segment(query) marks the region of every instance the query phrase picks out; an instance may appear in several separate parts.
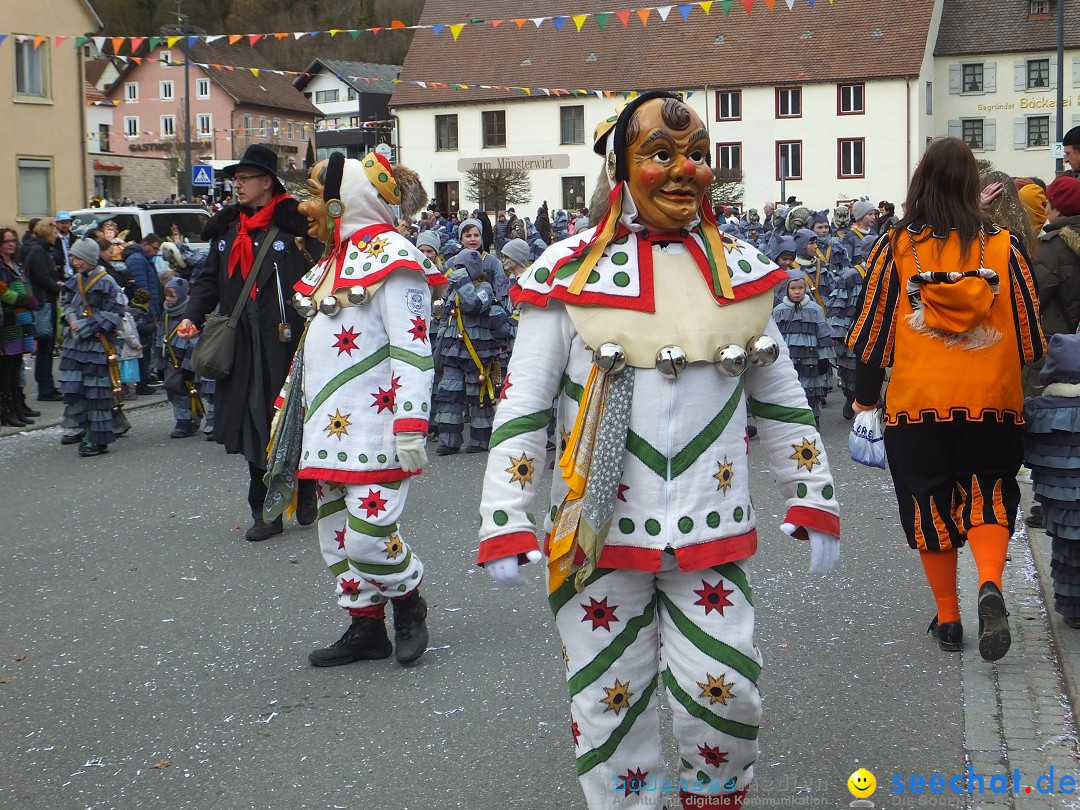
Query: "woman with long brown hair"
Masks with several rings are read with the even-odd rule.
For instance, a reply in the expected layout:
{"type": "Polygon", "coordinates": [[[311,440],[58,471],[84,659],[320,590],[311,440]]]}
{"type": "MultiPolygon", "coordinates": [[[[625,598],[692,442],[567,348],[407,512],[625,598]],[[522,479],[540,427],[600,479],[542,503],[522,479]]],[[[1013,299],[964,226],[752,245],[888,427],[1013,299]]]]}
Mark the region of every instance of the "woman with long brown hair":
{"type": "Polygon", "coordinates": [[[886,367],[893,371],[884,404],[885,442],[902,524],[910,546],[918,551],[938,609],[929,629],[943,650],[961,650],[963,636],[957,587],[957,550],[968,542],[978,569],[979,650],[983,658],[994,661],[1006,654],[1011,641],[1000,581],[1020,495],[1015,477],[1023,458],[1021,368],[1042,356],[1044,349],[1035,288],[1027,254],[1020,239],[990,222],[979,205],[980,179],[971,148],[957,138],[942,138],[930,143],[911,180],[903,219],[873,248],[859,313],[847,340],[857,358],[855,410],[878,408],[886,367]]]}

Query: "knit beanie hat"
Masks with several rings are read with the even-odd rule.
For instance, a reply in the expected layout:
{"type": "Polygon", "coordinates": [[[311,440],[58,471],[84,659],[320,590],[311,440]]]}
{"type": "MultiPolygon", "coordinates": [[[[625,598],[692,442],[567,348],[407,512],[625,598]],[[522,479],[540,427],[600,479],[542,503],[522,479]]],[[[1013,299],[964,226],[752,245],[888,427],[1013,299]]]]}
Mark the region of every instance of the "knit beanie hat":
{"type": "Polygon", "coordinates": [[[483,228],[481,222],[477,219],[473,218],[469,218],[462,221],[458,233],[463,234],[467,228],[474,227],[478,229],[482,236],[483,232],[483,228]]]}
{"type": "Polygon", "coordinates": [[[529,245],[523,240],[518,237],[507,242],[503,247],[501,251],[502,255],[522,267],[527,267],[529,262],[530,250],[529,245]]]}
{"type": "Polygon", "coordinates": [[[1040,186],[1034,183],[1030,183],[1021,187],[1018,191],[1019,198],[1024,206],[1033,229],[1037,232],[1043,227],[1047,219],[1044,204],[1046,200],[1046,194],[1040,186]]]}
{"type": "Polygon", "coordinates": [[[1080,214],[1080,179],[1064,176],[1060,176],[1050,183],[1046,191],[1046,196],[1052,207],[1065,216],[1075,216],[1080,214]]]}
{"type": "Polygon", "coordinates": [[[872,203],[869,199],[864,197],[856,201],[852,207],[852,221],[857,222],[868,214],[877,210],[877,206],[872,203]]]}
{"type": "Polygon", "coordinates": [[[1076,126],[1067,131],[1063,137],[1062,142],[1063,146],[1080,146],[1080,126],[1076,126]]]}
{"type": "Polygon", "coordinates": [[[441,248],[442,243],[438,234],[434,231],[430,229],[422,232],[416,237],[416,245],[418,248],[425,245],[437,251],[441,248]]]}
{"type": "Polygon", "coordinates": [[[180,277],[175,277],[165,284],[165,290],[175,290],[177,298],[177,303],[182,303],[187,300],[189,289],[189,285],[188,281],[180,277]]]}
{"type": "Polygon", "coordinates": [[[93,240],[86,238],[81,238],[69,248],[69,254],[80,259],[93,267],[99,263],[100,251],[98,244],[93,240]]]}

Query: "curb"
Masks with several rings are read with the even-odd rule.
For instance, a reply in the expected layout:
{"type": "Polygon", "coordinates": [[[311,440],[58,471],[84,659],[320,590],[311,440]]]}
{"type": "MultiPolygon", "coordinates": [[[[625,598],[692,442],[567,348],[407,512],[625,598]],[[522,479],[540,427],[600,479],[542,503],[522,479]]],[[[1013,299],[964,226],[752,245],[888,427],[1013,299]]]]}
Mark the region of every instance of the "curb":
{"type": "MultiPolygon", "coordinates": [[[[22,427],[0,427],[0,439],[29,433],[60,425],[64,406],[62,402],[39,402],[28,396],[27,401],[34,409],[42,411],[42,416],[34,418],[36,423],[22,427]]],[[[163,388],[154,394],[142,395],[138,399],[125,402],[124,409],[128,411],[136,410],[168,402],[163,388]]]]}

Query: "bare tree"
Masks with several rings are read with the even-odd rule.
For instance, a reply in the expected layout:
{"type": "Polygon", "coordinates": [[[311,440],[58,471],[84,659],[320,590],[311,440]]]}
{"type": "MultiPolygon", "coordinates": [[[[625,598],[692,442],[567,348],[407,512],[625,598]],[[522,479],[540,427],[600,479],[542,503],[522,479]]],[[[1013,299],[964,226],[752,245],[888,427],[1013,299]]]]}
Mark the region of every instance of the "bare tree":
{"type": "Polygon", "coordinates": [[[510,204],[523,204],[529,202],[532,195],[529,171],[517,169],[486,168],[477,166],[465,172],[465,197],[478,203],[481,209],[488,210],[504,209],[510,204]]]}
{"type": "Polygon", "coordinates": [[[713,181],[708,190],[708,197],[713,206],[724,205],[741,204],[744,196],[744,178],[740,169],[719,169],[715,172],[713,181]]]}

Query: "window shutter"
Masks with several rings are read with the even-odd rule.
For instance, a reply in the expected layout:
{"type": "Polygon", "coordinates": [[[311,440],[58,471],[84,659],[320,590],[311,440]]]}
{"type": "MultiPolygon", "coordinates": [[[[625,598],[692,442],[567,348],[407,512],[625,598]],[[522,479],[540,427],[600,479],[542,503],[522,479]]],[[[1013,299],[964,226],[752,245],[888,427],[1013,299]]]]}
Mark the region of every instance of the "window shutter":
{"type": "Polygon", "coordinates": [[[1057,125],[1058,117],[1056,113],[1050,113],[1049,120],[1048,142],[1051,144],[1056,143],[1057,139],[1056,132],[1057,134],[1057,125]]]}
{"type": "Polygon", "coordinates": [[[1080,114],[1072,114],[1071,125],[1073,127],[1080,126],[1080,114]]]}
{"type": "Polygon", "coordinates": [[[1024,117],[1014,118],[1014,148],[1019,149],[1025,149],[1027,145],[1026,119],[1024,117]]]}
{"type": "Polygon", "coordinates": [[[1072,86],[1075,88],[1080,87],[1080,57],[1073,57],[1072,64],[1072,86]]]}
{"type": "Polygon", "coordinates": [[[962,122],[958,119],[954,119],[948,121],[948,133],[949,137],[962,138],[962,122]]]}
{"type": "MultiPolygon", "coordinates": [[[[957,94],[961,93],[962,77],[962,67],[959,63],[954,63],[949,65],[949,94],[957,94]]],[[[1079,75],[1076,67],[1074,64],[1074,75],[1079,75]]]]}
{"type": "Polygon", "coordinates": [[[1049,64],[1049,84],[1051,89],[1057,89],[1057,83],[1058,61],[1056,56],[1050,59],[1049,64]]]}
{"type": "Polygon", "coordinates": [[[1016,60],[1014,63],[1014,91],[1024,91],[1026,88],[1026,62],[1023,60],[1016,60]]]}
{"type": "Polygon", "coordinates": [[[983,140],[984,150],[994,150],[996,147],[996,118],[986,118],[983,123],[983,140]]]}
{"type": "Polygon", "coordinates": [[[988,93],[996,92],[996,62],[987,62],[984,66],[984,91],[988,93]]]}

